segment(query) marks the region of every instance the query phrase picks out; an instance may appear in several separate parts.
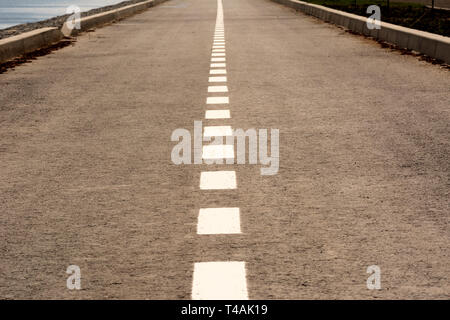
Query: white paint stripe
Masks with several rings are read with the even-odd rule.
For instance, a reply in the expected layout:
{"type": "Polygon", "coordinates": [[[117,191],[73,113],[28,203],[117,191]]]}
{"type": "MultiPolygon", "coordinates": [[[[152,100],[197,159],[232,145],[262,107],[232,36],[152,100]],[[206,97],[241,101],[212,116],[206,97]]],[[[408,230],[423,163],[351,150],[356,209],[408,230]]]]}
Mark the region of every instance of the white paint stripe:
{"type": "MultiPolygon", "coordinates": [[[[245,262],[239,261],[216,261],[214,262],[199,262],[194,264],[194,271],[192,289],[192,300],[248,300],[245,262]]],[[[202,208],[199,212],[197,234],[236,234],[241,233],[240,224],[239,208],[202,208]]],[[[237,189],[236,171],[207,171],[200,174],[200,189],[207,190],[237,189]]],[[[234,145],[211,145],[203,147],[203,158],[216,159],[220,157],[234,156],[234,145]]],[[[224,37],[218,36],[223,30],[223,7],[222,0],[217,0],[217,7],[216,34],[213,47],[217,45],[225,45],[224,41],[218,41],[224,37]]],[[[205,135],[216,133],[227,133],[231,130],[231,126],[207,126],[204,131],[205,135]]],[[[229,116],[229,110],[207,110],[205,116],[206,117],[229,116]]],[[[225,62],[225,58],[213,58],[226,56],[222,51],[213,51],[211,62],[225,62]]],[[[210,82],[227,81],[226,77],[209,77],[210,82]]],[[[212,102],[216,98],[229,98],[227,97],[210,97],[212,102]]]]}
{"type": "Polygon", "coordinates": [[[208,137],[227,136],[231,136],[233,135],[233,131],[231,127],[232,126],[208,126],[204,127],[204,137],[208,137]]]}
{"type": "Polygon", "coordinates": [[[245,262],[235,261],[227,261],[225,262],[203,262],[195,263],[194,268],[192,295],[193,300],[248,300],[248,294],[246,280],[245,262]]]}
{"type": "Polygon", "coordinates": [[[228,87],[226,86],[208,86],[208,91],[209,93],[224,92],[228,92],[228,87]]]}
{"type": "Polygon", "coordinates": [[[213,44],[212,49],[225,49],[225,46],[223,45],[214,45],[213,44]]]}
{"type": "Polygon", "coordinates": [[[208,234],[241,234],[240,219],[240,212],[239,208],[201,208],[199,212],[197,228],[197,234],[207,235],[208,234]]]}
{"type": "Polygon", "coordinates": [[[205,113],[205,119],[229,119],[230,117],[230,111],[228,110],[207,110],[205,113]]]}
{"type": "Polygon", "coordinates": [[[227,82],[227,77],[209,77],[209,82],[227,82]]]}
{"type": "Polygon", "coordinates": [[[209,104],[228,104],[229,102],[229,98],[227,97],[207,97],[207,99],[206,103],[209,104]]]}
{"type": "Polygon", "coordinates": [[[221,67],[222,68],[226,67],[226,63],[213,63],[209,66],[212,68],[217,68],[221,67]]]}
{"type": "Polygon", "coordinates": [[[224,69],[211,69],[210,72],[210,74],[227,74],[226,70],[224,69]]]}
{"type": "Polygon", "coordinates": [[[208,171],[204,172],[201,172],[200,183],[200,190],[213,190],[232,189],[236,189],[237,187],[236,175],[235,171],[208,171]]]}
{"type": "Polygon", "coordinates": [[[207,146],[203,146],[202,153],[202,158],[205,159],[234,159],[234,146],[232,145],[205,145],[207,146]]]}
{"type": "Polygon", "coordinates": [[[212,49],[212,52],[224,52],[227,50],[223,49],[212,49]]]}

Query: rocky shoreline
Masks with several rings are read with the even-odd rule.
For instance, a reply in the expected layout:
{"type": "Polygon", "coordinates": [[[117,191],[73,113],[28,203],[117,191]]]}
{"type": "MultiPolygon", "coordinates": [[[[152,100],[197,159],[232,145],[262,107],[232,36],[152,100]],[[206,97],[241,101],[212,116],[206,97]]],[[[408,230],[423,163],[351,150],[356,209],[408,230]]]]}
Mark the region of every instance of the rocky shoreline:
{"type": "MultiPolygon", "coordinates": [[[[41,21],[13,26],[5,29],[0,29],[0,39],[2,39],[21,34],[22,33],[31,31],[36,29],[48,27],[56,27],[61,28],[62,26],[70,15],[66,14],[66,15],[59,16],[49,19],[41,21]]],[[[124,1],[117,4],[98,8],[90,10],[85,12],[81,12],[81,17],[85,17],[115,9],[126,6],[146,1],[147,0],[127,0],[129,1],[124,1]]]]}

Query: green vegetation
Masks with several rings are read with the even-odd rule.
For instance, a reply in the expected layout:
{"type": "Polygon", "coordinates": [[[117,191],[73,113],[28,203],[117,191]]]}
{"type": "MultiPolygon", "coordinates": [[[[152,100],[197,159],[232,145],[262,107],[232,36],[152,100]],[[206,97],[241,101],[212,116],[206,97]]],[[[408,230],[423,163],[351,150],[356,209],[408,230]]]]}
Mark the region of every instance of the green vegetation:
{"type": "Polygon", "coordinates": [[[369,16],[366,12],[368,5],[378,5],[381,9],[381,20],[387,22],[403,26],[446,36],[450,36],[450,10],[433,10],[420,4],[399,2],[391,2],[376,0],[303,0],[304,1],[329,7],[335,9],[367,17],[369,16]]]}

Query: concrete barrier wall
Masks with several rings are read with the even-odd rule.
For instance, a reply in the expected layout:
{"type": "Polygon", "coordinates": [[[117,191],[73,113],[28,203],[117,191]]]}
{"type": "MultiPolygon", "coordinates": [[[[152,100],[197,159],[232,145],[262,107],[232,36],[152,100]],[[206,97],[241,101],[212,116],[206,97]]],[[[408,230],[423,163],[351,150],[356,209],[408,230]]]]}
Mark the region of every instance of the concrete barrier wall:
{"type": "Polygon", "coordinates": [[[381,29],[368,29],[366,24],[367,18],[322,6],[295,0],[271,0],[290,7],[323,20],[329,22],[342,26],[354,32],[372,37],[376,39],[385,41],[398,46],[402,48],[409,49],[425,54],[433,58],[438,59],[450,64],[450,38],[443,36],[400,26],[388,23],[381,22],[381,29]]]}
{"type": "Polygon", "coordinates": [[[98,14],[82,18],[80,22],[81,30],[70,30],[65,23],[61,29],[55,28],[44,28],[38,29],[15,36],[0,40],[0,63],[8,61],[16,57],[44,48],[48,47],[60,41],[66,36],[75,36],[81,32],[115,21],[123,19],[167,0],[150,0],[136,4],[127,6],[98,14]]]}
{"type": "Polygon", "coordinates": [[[73,36],[81,32],[83,32],[98,26],[109,23],[113,21],[120,20],[133,15],[137,13],[145,10],[164,1],[165,0],[149,0],[136,4],[127,6],[109,11],[86,17],[81,19],[80,24],[81,29],[79,30],[66,31],[68,29],[66,23],[63,27],[62,30],[65,35],[69,34],[73,36]]]}
{"type": "Polygon", "coordinates": [[[61,31],[57,28],[42,28],[8,38],[0,40],[0,62],[4,62],[12,59],[18,56],[34,51],[38,49],[47,47],[52,44],[59,42],[63,37],[61,31]]]}

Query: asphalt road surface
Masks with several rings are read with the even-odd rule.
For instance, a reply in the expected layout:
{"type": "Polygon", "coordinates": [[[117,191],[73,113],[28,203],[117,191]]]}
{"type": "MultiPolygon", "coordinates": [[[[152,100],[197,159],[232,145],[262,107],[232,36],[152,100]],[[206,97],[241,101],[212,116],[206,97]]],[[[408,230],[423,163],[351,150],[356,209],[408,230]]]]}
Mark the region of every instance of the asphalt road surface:
{"type": "Polygon", "coordinates": [[[222,298],[255,299],[351,299],[448,298],[450,294],[449,250],[450,76],[447,69],[383,48],[372,41],[267,0],[222,0],[199,0],[171,0],[136,16],[80,36],[75,44],[0,75],[0,298],[55,299],[192,299],[222,298]],[[194,121],[203,121],[203,125],[279,130],[279,172],[275,175],[260,175],[261,164],[174,164],[170,157],[175,144],[170,137],[177,127],[193,131],[194,121]],[[68,290],[66,280],[68,265],[80,266],[82,290],[68,290]],[[380,289],[368,290],[366,269],[374,264],[381,269],[380,289]],[[207,104],[207,97],[229,97],[227,102],[207,104]],[[205,110],[229,110],[208,114],[220,119],[205,119],[205,110]],[[208,77],[225,77],[213,83],[208,77]],[[216,170],[224,175],[211,176],[216,170]]]}

